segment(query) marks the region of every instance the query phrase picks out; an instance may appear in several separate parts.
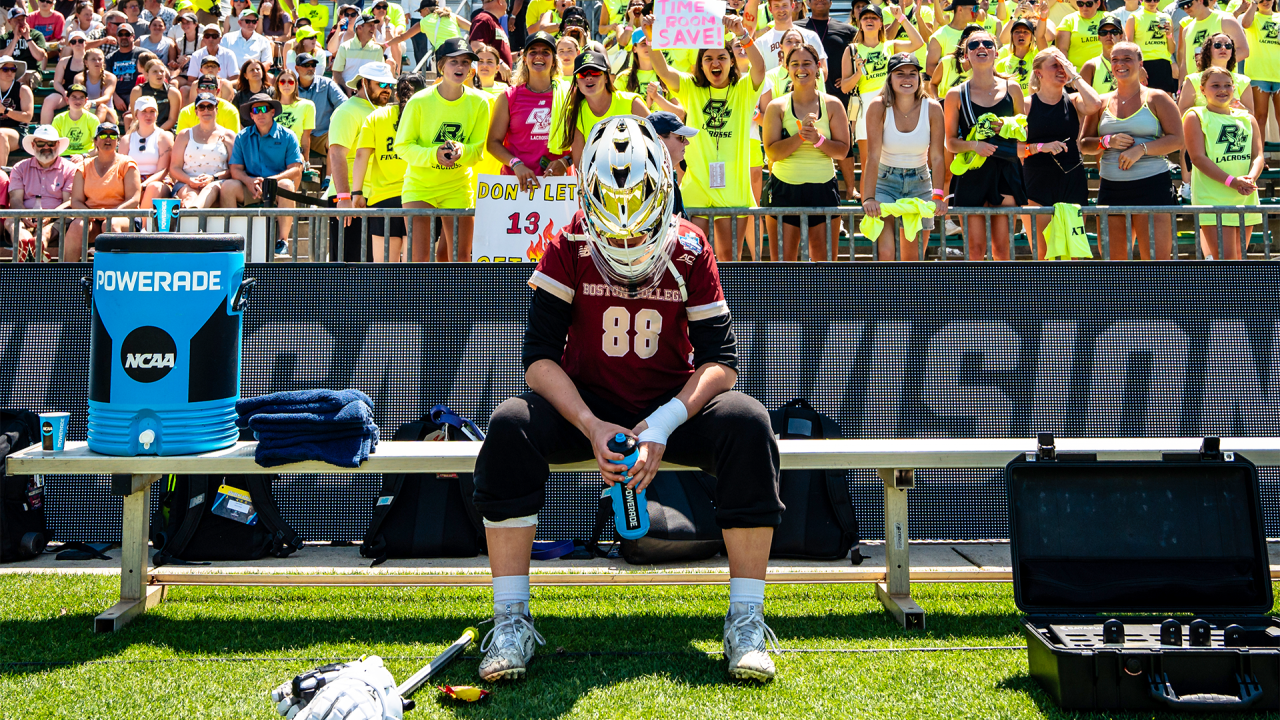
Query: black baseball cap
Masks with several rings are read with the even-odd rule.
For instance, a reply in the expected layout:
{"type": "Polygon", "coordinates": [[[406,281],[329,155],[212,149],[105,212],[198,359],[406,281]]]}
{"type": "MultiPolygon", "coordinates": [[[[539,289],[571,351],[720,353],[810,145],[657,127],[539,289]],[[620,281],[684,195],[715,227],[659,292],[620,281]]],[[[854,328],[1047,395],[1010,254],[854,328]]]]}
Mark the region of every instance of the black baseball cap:
{"type": "Polygon", "coordinates": [[[97,128],[94,135],[94,139],[108,135],[113,135],[117,137],[120,135],[120,131],[117,125],[110,123],[100,123],[97,128]]]}
{"type": "Polygon", "coordinates": [[[1021,26],[1034,34],[1036,29],[1036,24],[1023,16],[1012,21],[1010,25],[1010,32],[1020,26],[1021,26]]]}
{"type": "Polygon", "coordinates": [[[877,6],[873,4],[868,4],[858,12],[858,20],[865,14],[873,14],[883,21],[883,11],[877,6]]]}
{"type": "Polygon", "coordinates": [[[295,62],[295,66],[303,66],[318,65],[319,61],[316,57],[309,53],[301,53],[296,56],[295,62]]]}
{"type": "Polygon", "coordinates": [[[570,27],[579,27],[583,29],[589,29],[589,24],[585,13],[582,9],[575,7],[566,8],[560,24],[561,30],[570,27]]]}
{"type": "Polygon", "coordinates": [[[913,66],[918,70],[922,70],[921,64],[917,56],[913,53],[897,53],[888,60],[887,67],[887,72],[891,72],[903,66],[913,66]]]}
{"type": "Polygon", "coordinates": [[[594,68],[606,73],[610,72],[607,57],[601,52],[594,50],[588,50],[579,54],[575,60],[574,69],[575,74],[584,69],[594,68]]]}
{"type": "Polygon", "coordinates": [[[527,51],[534,43],[541,43],[546,45],[554,52],[556,48],[556,41],[554,37],[545,31],[539,31],[529,36],[526,41],[524,47],[527,51]]]}
{"type": "Polygon", "coordinates": [[[1124,30],[1124,25],[1116,15],[1107,14],[1098,22],[1098,28],[1100,29],[1105,25],[1110,25],[1122,31],[1124,30]]]}
{"type": "Polygon", "coordinates": [[[478,56],[470,47],[466,40],[461,37],[456,37],[447,40],[440,44],[435,53],[434,57],[437,62],[450,57],[467,57],[474,62],[478,62],[478,56]]]}

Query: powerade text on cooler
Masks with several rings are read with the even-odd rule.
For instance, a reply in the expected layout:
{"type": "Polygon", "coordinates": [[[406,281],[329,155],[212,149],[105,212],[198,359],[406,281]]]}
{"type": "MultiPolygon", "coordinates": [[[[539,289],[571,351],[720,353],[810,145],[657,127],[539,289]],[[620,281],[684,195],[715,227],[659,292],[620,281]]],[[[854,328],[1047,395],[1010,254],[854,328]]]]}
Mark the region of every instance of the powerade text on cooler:
{"type": "MultiPolygon", "coordinates": [[[[649,531],[650,523],[644,489],[638,492],[622,483],[615,483],[605,491],[611,495],[617,534],[623,538],[633,540],[644,536],[649,531]]],[[[609,451],[621,454],[625,457],[619,462],[628,468],[628,478],[630,470],[639,459],[639,449],[637,441],[619,432],[607,444],[609,451]]]]}
{"type": "Polygon", "coordinates": [[[242,315],[253,281],[244,279],[244,239],[237,235],[128,234],[104,234],[97,238],[92,277],[83,281],[92,307],[87,439],[90,450],[115,456],[191,454],[216,450],[233,445],[237,438],[235,403],[239,399],[242,315]]]}

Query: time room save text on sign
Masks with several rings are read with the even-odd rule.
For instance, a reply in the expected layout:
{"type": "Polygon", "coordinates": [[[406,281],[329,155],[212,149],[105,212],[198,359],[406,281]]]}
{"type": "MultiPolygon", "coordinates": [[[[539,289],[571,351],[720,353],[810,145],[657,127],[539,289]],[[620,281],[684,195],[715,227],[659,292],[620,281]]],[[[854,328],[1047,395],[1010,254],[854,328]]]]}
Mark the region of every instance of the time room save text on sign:
{"type": "Polygon", "coordinates": [[[577,210],[577,187],[574,177],[539,177],[539,186],[533,190],[521,191],[514,176],[481,175],[478,181],[473,248],[473,262],[536,262],[540,260],[550,242],[570,223],[577,210]]]}
{"type": "Polygon", "coordinates": [[[654,7],[655,16],[653,36],[653,47],[660,49],[708,49],[724,47],[724,31],[723,20],[727,4],[722,0],[656,0],[654,7]]]}

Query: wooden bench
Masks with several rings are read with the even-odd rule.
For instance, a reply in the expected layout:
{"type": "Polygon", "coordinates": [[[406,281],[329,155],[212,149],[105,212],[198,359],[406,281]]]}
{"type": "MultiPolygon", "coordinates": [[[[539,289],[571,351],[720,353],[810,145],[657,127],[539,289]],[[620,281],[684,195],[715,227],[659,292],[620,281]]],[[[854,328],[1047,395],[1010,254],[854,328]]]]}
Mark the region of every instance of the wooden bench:
{"type": "MultiPolygon", "coordinates": [[[[242,442],[221,451],[197,455],[164,457],[113,457],[90,452],[85,442],[70,442],[62,453],[47,453],[33,446],[8,457],[7,470],[10,475],[113,474],[112,494],[123,496],[120,601],[95,619],[95,631],[114,631],[163,599],[168,584],[260,585],[427,585],[434,586],[489,585],[489,575],[415,575],[325,576],[306,580],[287,575],[196,575],[166,576],[149,572],[150,486],[166,474],[259,474],[265,470],[253,461],[256,443],[242,442]]],[[[923,630],[925,613],[911,598],[908,492],[914,485],[914,468],[1002,468],[1016,455],[1036,452],[1035,439],[876,439],[868,440],[779,440],[781,467],[785,470],[844,469],[876,469],[884,485],[885,573],[848,568],[821,572],[768,573],[769,583],[831,583],[876,582],[876,596],[902,627],[923,630]]],[[[341,468],[321,462],[297,463],[270,469],[271,474],[340,474],[454,472],[473,472],[479,443],[387,442],[380,443],[375,454],[358,468],[341,468]]],[[[1056,445],[1058,452],[1096,453],[1103,460],[1158,460],[1164,452],[1197,452],[1202,444],[1200,438],[1146,438],[1078,439],[1060,438],[1056,445]]],[[[540,585],[714,584],[727,582],[727,576],[714,574],[625,573],[572,575],[534,574],[531,582],[540,585]]],[[[1240,452],[1258,466],[1280,466],[1280,438],[1222,439],[1223,452],[1240,452]]],[[[956,571],[915,578],[924,581],[1009,581],[1009,574],[956,571]]],[[[551,467],[553,471],[595,471],[595,461],[551,467]]],[[[666,469],[683,469],[666,463],[666,469]]]]}

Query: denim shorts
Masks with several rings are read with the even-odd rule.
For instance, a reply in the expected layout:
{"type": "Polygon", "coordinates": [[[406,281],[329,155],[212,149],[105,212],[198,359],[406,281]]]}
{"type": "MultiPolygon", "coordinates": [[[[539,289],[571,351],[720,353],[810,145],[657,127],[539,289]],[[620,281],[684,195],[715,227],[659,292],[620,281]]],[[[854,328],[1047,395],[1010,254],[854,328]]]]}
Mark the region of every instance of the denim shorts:
{"type": "Polygon", "coordinates": [[[1280,82],[1263,81],[1261,80],[1253,79],[1250,83],[1251,87],[1258,88],[1263,92],[1269,94],[1280,92],[1280,82]]]}
{"type": "Polygon", "coordinates": [[[931,200],[933,190],[930,171],[927,166],[910,169],[896,168],[882,165],[878,168],[875,200],[882,203],[891,202],[907,198],[917,198],[925,200],[931,200]]]}

